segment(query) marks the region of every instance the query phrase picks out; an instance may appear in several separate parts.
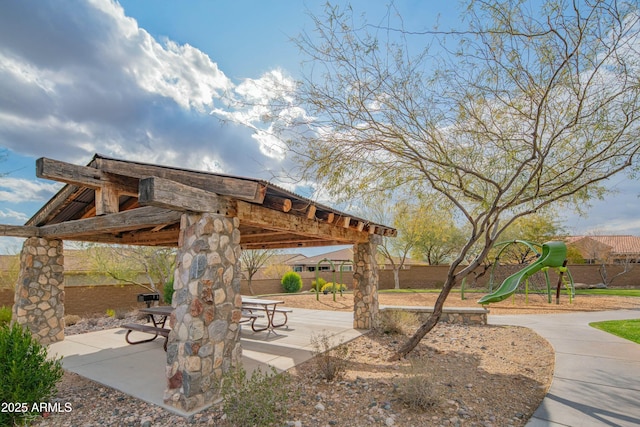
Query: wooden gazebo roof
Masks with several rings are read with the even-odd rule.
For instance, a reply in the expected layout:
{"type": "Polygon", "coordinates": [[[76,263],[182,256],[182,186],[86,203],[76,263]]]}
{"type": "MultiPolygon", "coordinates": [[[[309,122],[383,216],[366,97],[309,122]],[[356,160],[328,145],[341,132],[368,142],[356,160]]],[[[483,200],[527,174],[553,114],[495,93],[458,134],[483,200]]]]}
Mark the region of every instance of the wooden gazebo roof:
{"type": "Polygon", "coordinates": [[[348,244],[367,241],[371,234],[395,236],[396,230],[337,210],[302,197],[266,181],[110,158],[96,154],[87,166],[80,166],[45,158],[37,159],[37,177],[63,182],[67,184],[30,219],[24,227],[0,226],[0,235],[53,237],[59,239],[123,244],[177,246],[182,212],[211,212],[238,217],[240,221],[241,243],[242,249],[287,248],[348,244]]]}

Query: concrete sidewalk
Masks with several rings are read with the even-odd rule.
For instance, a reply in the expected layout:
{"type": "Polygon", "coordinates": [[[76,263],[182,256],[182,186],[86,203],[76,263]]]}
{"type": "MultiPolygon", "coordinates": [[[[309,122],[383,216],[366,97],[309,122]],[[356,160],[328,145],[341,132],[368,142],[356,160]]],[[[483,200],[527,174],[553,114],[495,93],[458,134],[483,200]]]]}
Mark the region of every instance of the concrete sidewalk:
{"type": "MultiPolygon", "coordinates": [[[[182,415],[191,415],[164,404],[163,397],[166,386],[166,354],[163,350],[164,339],[160,337],[153,342],[131,345],[125,342],[125,329],[117,328],[95,332],[69,336],[63,341],[50,345],[49,354],[63,357],[63,365],[64,369],[75,373],[135,397],[182,415]]],[[[286,370],[313,357],[313,348],[310,342],[311,335],[320,333],[332,338],[332,342],[337,345],[351,340],[361,335],[363,331],[353,330],[353,312],[343,312],[308,310],[295,308],[289,315],[288,328],[280,328],[276,330],[278,335],[263,332],[255,333],[245,326],[241,333],[241,343],[243,350],[242,364],[248,374],[259,367],[265,373],[272,367],[280,371],[286,370]]]]}
{"type": "Polygon", "coordinates": [[[489,315],[489,323],[496,325],[515,325],[527,327],[535,331],[550,342],[556,352],[556,361],[552,385],[545,398],[528,423],[526,427],[561,426],[583,427],[600,426],[640,426],[640,345],[588,326],[591,322],[640,318],[640,309],[602,312],[588,312],[552,315],[489,315]]]}

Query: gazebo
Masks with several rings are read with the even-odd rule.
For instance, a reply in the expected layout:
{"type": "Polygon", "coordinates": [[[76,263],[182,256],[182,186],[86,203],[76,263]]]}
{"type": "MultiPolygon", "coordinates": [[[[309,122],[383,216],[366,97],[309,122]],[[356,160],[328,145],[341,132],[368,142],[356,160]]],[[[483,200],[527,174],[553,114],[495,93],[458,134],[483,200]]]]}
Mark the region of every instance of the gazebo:
{"type": "Polygon", "coordinates": [[[167,353],[165,402],[181,410],[191,411],[214,401],[219,394],[219,385],[223,374],[240,361],[241,354],[239,322],[241,318],[240,271],[240,254],[243,249],[292,248],[354,244],[354,329],[371,329],[378,313],[376,247],[382,236],[395,236],[396,231],[392,228],[353,216],[305,198],[265,181],[261,180],[116,159],[96,154],[86,167],[45,158],[38,159],[36,165],[38,177],[67,183],[64,187],[23,226],[0,225],[0,235],[26,238],[21,254],[21,269],[15,292],[13,319],[26,327],[44,344],[64,340],[64,270],[63,241],[87,241],[113,244],[178,247],[174,285],[173,311],[167,353]]]}

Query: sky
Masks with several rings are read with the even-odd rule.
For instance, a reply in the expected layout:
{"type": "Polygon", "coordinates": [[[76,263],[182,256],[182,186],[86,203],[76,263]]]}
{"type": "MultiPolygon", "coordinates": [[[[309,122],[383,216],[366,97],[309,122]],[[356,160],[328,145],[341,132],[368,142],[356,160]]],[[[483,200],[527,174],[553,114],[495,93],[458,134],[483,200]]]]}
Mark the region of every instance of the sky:
{"type": "MultiPolygon", "coordinates": [[[[62,187],[59,183],[35,178],[35,160],[42,156],[77,164],[87,164],[95,153],[120,158],[271,180],[281,171],[292,168],[291,158],[255,126],[263,110],[239,106],[234,100],[249,99],[260,105],[274,96],[273,87],[290,84],[300,76],[301,55],[291,38],[313,28],[310,13],[319,15],[326,1],[298,1],[122,0],[41,0],[37,2],[0,2],[0,157],[0,224],[23,224],[62,187]],[[222,119],[225,113],[245,118],[243,126],[222,119]]],[[[608,184],[618,192],[592,204],[583,218],[566,211],[560,218],[571,233],[628,234],[640,235],[640,185],[622,176],[613,178],[608,184]]],[[[406,28],[423,29],[437,22],[453,27],[460,17],[455,1],[396,0],[394,4],[403,17],[406,28]]],[[[382,20],[386,12],[385,2],[351,1],[356,16],[365,13],[370,21],[382,20]]],[[[20,249],[21,239],[0,238],[0,253],[15,253],[20,249]]],[[[311,197],[308,187],[291,187],[304,196],[311,197]]]]}

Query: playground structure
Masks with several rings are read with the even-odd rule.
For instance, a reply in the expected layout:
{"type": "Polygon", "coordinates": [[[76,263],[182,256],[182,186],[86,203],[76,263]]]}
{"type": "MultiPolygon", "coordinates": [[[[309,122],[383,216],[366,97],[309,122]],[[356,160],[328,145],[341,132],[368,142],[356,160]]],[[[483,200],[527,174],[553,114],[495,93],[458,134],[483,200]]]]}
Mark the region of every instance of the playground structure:
{"type": "Polygon", "coordinates": [[[319,300],[320,287],[318,283],[320,269],[320,265],[325,262],[328,262],[331,267],[331,271],[333,274],[333,285],[332,289],[333,297],[333,301],[336,301],[336,292],[339,291],[341,296],[343,296],[342,279],[342,275],[344,266],[349,264],[353,266],[353,262],[350,260],[346,260],[341,263],[339,267],[339,282],[336,281],[336,271],[335,264],[329,258],[324,258],[316,263],[315,276],[315,281],[316,285],[314,289],[316,293],[316,299],[319,300]],[[340,289],[337,290],[336,287],[340,289]]]}
{"type": "Polygon", "coordinates": [[[529,278],[540,271],[544,274],[548,299],[548,303],[552,303],[552,290],[548,272],[549,268],[554,268],[558,274],[558,281],[556,291],[556,304],[559,304],[561,286],[564,282],[571,303],[575,295],[575,289],[573,279],[570,272],[566,266],[567,247],[563,242],[555,241],[547,242],[541,245],[537,243],[523,240],[514,240],[499,243],[495,247],[502,246],[492,267],[490,282],[490,293],[481,298],[478,303],[484,305],[499,302],[515,294],[521,283],[525,283],[525,300],[528,304],[529,286],[529,278]],[[536,260],[518,271],[508,276],[496,290],[492,292],[495,270],[503,253],[511,244],[520,244],[524,245],[534,252],[537,256],[536,260]]]}

